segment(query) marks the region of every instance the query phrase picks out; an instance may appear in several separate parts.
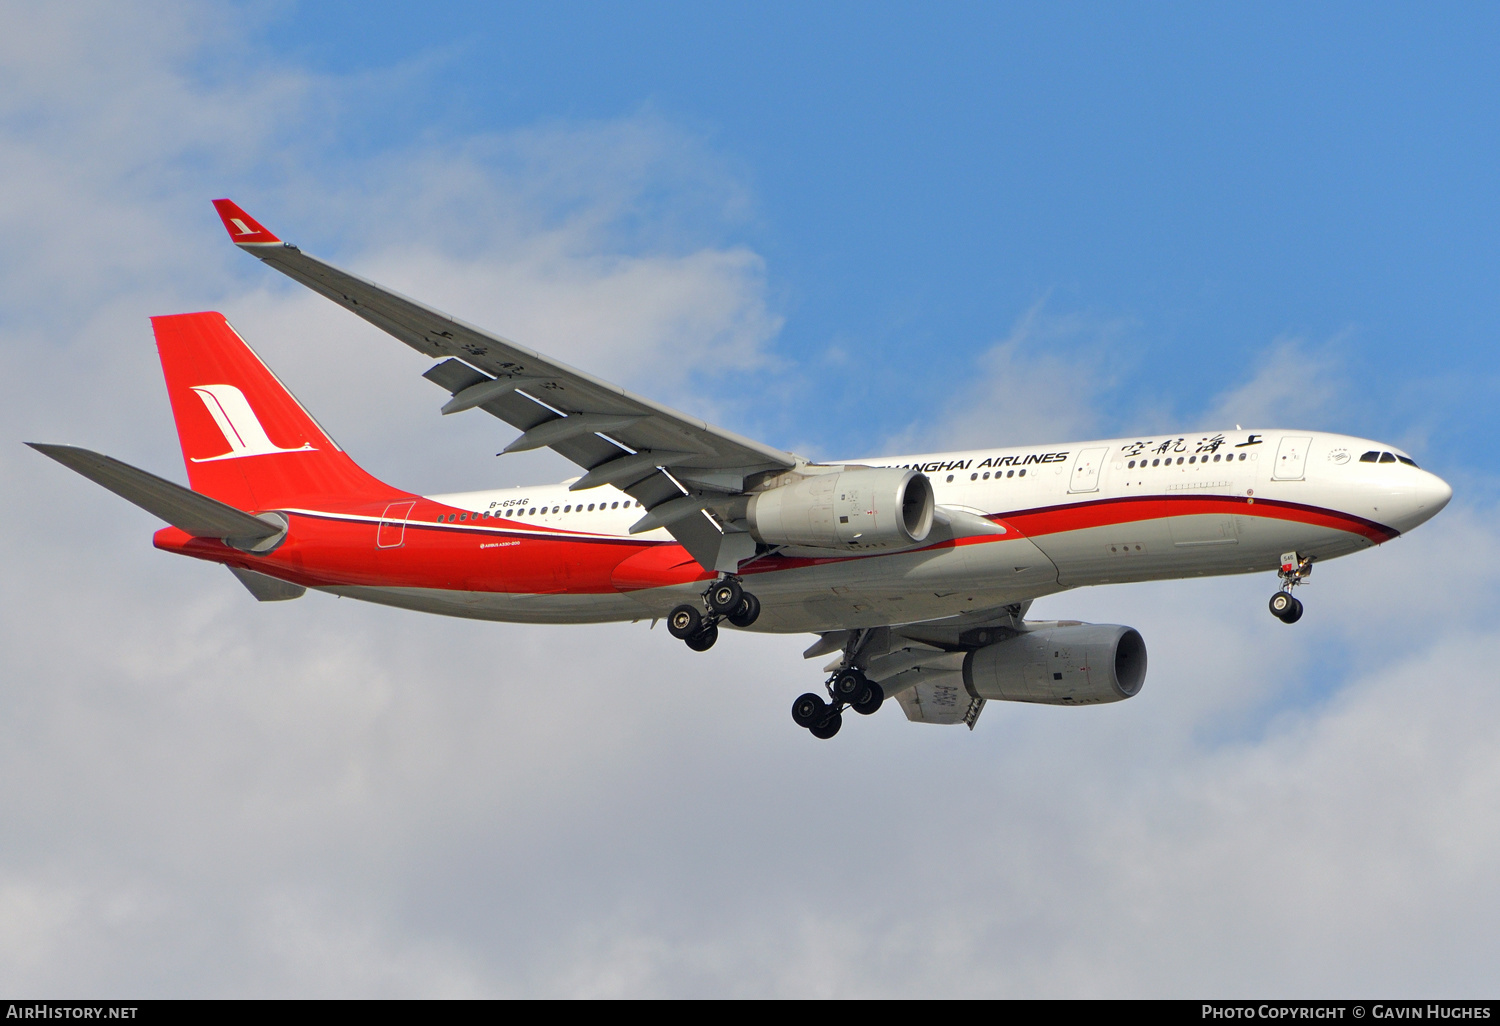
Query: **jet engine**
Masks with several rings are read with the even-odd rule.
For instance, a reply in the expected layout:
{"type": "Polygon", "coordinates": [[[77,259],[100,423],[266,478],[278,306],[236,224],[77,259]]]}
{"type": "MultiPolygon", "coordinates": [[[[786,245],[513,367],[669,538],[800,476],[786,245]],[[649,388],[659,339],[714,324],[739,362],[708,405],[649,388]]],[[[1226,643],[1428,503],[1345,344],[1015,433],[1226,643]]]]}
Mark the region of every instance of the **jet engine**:
{"type": "Polygon", "coordinates": [[[1144,641],[1137,630],[1124,626],[1073,623],[1037,628],[969,653],[963,663],[963,680],[971,695],[981,698],[1061,705],[1077,705],[1113,702],[1134,696],[1142,687],[1146,672],[1147,656],[1144,641]]]}
{"type": "Polygon", "coordinates": [[[933,489],[925,474],[904,468],[853,468],[804,478],[750,496],[744,515],[753,536],[763,544],[844,550],[870,550],[903,548],[923,542],[932,528],[935,504],[933,489]]]}

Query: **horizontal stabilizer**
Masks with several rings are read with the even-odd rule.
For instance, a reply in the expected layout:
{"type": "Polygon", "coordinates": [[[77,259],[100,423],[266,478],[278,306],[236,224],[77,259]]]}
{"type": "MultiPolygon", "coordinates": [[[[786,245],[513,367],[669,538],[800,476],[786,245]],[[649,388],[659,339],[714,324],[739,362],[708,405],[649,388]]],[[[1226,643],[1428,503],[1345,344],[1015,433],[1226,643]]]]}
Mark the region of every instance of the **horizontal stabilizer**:
{"type": "Polygon", "coordinates": [[[305,587],[287,582],[271,576],[235,566],[227,566],[230,571],[259,602],[282,601],[299,598],[307,592],[305,587]]]}
{"type": "Polygon", "coordinates": [[[33,448],[187,533],[197,537],[222,538],[242,548],[284,532],[285,523],[273,523],[107,456],[78,447],[27,442],[33,448]]]}

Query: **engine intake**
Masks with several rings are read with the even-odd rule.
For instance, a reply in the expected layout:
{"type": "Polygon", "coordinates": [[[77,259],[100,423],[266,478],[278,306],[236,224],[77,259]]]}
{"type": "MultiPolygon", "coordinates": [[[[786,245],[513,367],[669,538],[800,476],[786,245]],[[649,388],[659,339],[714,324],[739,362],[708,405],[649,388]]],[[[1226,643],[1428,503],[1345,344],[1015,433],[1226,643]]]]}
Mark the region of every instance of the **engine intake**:
{"type": "Polygon", "coordinates": [[[926,476],[909,468],[857,468],[817,475],[751,495],[744,515],[756,540],[766,544],[841,550],[900,549],[924,542],[932,527],[935,503],[933,489],[926,476]]]}
{"type": "Polygon", "coordinates": [[[981,698],[1061,705],[1097,704],[1122,700],[1137,695],[1143,684],[1148,664],[1144,640],[1134,628],[1117,625],[1067,624],[1036,629],[969,653],[963,663],[963,680],[971,695],[981,698]]]}

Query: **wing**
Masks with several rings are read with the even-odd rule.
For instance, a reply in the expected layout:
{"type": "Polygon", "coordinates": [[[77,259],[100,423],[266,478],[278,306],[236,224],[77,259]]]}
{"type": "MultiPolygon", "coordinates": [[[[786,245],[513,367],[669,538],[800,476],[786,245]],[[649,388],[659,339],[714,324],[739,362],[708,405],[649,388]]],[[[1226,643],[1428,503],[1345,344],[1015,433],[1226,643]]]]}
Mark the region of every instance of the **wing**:
{"type": "Polygon", "coordinates": [[[423,375],[452,393],[443,414],[479,408],[522,431],[502,452],[549,447],[585,470],[574,491],[610,484],[632,495],[647,511],[631,533],[665,527],[706,569],[732,569],[755,551],[750,535],[727,529],[704,509],[744,490],[748,476],[788,470],[807,461],[668,408],[328,264],[277,238],[227,198],[213,201],[234,243],[269,265],[341,305],[426,355],[443,360],[423,375]]]}

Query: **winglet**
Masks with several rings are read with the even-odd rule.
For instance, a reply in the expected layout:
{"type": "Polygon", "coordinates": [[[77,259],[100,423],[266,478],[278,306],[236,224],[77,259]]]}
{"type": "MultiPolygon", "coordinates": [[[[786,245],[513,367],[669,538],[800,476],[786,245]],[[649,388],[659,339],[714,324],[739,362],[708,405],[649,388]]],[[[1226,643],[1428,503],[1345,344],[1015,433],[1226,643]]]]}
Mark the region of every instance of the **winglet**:
{"type": "Polygon", "coordinates": [[[280,239],[267,230],[231,200],[225,198],[213,200],[212,202],[232,240],[238,245],[255,244],[270,244],[281,243],[280,239]]]}

